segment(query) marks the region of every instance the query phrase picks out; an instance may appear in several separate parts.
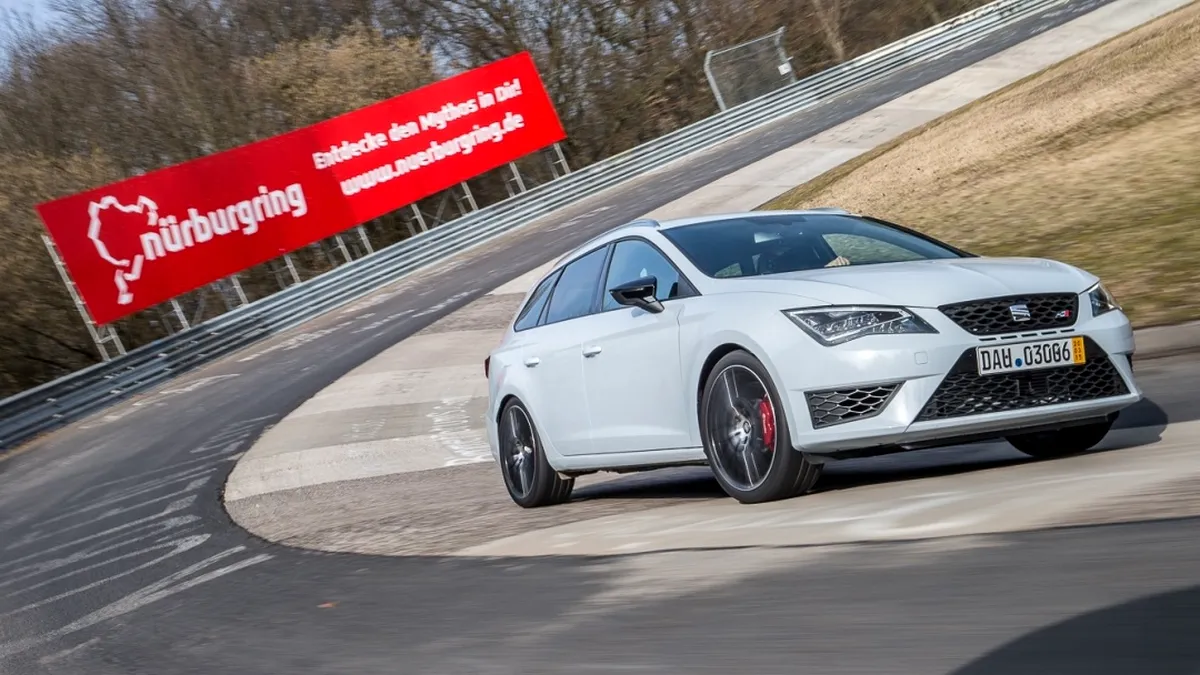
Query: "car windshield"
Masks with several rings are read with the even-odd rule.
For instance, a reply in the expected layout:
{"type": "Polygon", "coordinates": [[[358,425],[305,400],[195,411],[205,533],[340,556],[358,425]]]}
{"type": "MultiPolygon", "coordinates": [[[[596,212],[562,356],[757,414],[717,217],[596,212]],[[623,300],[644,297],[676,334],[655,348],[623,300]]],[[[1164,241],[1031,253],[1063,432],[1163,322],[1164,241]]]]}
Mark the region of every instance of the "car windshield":
{"type": "Polygon", "coordinates": [[[930,239],[860,217],[836,214],[783,214],[737,218],[729,218],[665,229],[661,232],[707,276],[721,278],[746,277],[835,267],[923,260],[961,258],[964,254],[930,239]]]}

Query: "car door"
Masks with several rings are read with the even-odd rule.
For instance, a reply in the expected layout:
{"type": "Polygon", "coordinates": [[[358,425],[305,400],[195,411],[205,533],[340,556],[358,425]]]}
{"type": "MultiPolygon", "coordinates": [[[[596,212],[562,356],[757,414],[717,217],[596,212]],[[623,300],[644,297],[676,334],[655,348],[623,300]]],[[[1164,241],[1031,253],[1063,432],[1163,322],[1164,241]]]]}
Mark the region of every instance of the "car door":
{"type": "Polygon", "coordinates": [[[543,437],[562,455],[589,454],[591,446],[591,428],[584,386],[582,346],[585,324],[591,318],[607,253],[606,246],[584,255],[565,266],[555,282],[538,326],[529,331],[528,341],[521,354],[522,364],[529,369],[531,406],[543,437]]]}
{"type": "Polygon", "coordinates": [[[583,344],[584,378],[592,431],[592,451],[596,453],[634,452],[688,447],[692,445],[688,424],[687,406],[696,399],[684,384],[679,346],[679,313],[695,291],[674,265],[653,245],[641,238],[628,238],[615,243],[607,272],[599,313],[589,318],[583,344]],[[656,298],[663,303],[664,312],[658,313],[618,304],[609,292],[611,288],[647,276],[657,278],[656,298]]]}

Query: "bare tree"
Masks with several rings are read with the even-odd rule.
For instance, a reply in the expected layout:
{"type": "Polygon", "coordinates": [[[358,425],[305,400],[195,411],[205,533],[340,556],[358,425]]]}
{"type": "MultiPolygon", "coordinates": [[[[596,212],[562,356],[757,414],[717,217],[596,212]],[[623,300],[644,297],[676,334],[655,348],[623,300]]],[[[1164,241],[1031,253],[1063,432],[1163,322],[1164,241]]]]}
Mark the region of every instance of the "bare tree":
{"type": "Polygon", "coordinates": [[[813,15],[828,46],[836,62],[843,62],[848,54],[842,29],[845,18],[848,0],[808,0],[813,10],[813,15]]]}
{"type": "MultiPolygon", "coordinates": [[[[0,252],[0,307],[0,397],[96,361],[98,355],[43,245],[41,225],[33,208],[37,203],[296,128],[399,94],[436,79],[430,56],[412,38],[384,37],[363,2],[196,2],[189,0],[59,0],[56,5],[63,18],[57,25],[42,28],[19,16],[7,22],[2,32],[4,64],[0,71],[0,234],[7,244],[0,252]],[[257,30],[262,26],[275,27],[275,37],[257,30]]],[[[142,316],[117,323],[127,344],[138,345],[160,335],[142,316]]],[[[269,285],[260,273],[245,280],[251,294],[269,285]]]]}
{"type": "MultiPolygon", "coordinates": [[[[705,53],[786,27],[787,49],[800,76],[827,67],[977,5],[986,0],[804,0],[465,0],[49,0],[61,19],[47,26],[15,14],[0,20],[0,233],[6,244],[0,251],[0,307],[0,396],[43,382],[95,360],[94,350],[43,247],[35,203],[280,133],[407,91],[433,80],[525,50],[530,51],[568,133],[567,150],[572,166],[586,165],[695,121],[716,111],[702,71],[705,53]]],[[[127,345],[139,345],[160,335],[147,312],[116,324],[127,345]]],[[[276,287],[263,269],[251,269],[242,279],[252,297],[264,296],[276,287]]],[[[482,204],[506,194],[497,176],[485,176],[471,182],[482,204]]]]}

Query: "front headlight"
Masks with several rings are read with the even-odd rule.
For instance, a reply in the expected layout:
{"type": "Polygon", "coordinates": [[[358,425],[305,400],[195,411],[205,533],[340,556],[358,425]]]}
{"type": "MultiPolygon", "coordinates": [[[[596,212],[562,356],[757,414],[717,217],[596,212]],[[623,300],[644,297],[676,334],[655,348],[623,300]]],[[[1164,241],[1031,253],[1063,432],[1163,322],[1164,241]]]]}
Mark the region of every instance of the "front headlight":
{"type": "Polygon", "coordinates": [[[937,333],[936,329],[908,310],[896,307],[858,307],[833,306],[784,310],[785,315],[816,340],[827,346],[838,345],[868,335],[891,334],[937,333]]]}
{"type": "Polygon", "coordinates": [[[1093,316],[1099,316],[1110,311],[1121,309],[1114,296],[1106,289],[1102,283],[1098,283],[1085,292],[1090,301],[1093,316]]]}

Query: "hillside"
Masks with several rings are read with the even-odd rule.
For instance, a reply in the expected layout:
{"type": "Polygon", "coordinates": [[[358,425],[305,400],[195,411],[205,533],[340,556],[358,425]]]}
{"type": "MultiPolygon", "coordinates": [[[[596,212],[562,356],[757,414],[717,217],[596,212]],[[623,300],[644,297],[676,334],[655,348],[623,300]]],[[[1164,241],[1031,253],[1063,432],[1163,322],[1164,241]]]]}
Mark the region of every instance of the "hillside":
{"type": "Polygon", "coordinates": [[[835,204],[901,222],[980,254],[1045,256],[1082,266],[1103,278],[1138,326],[1200,318],[1200,277],[1195,270],[1200,257],[1200,23],[1200,1],[1114,39],[933,122],[829,172],[763,206],[771,209],[835,204]]]}

